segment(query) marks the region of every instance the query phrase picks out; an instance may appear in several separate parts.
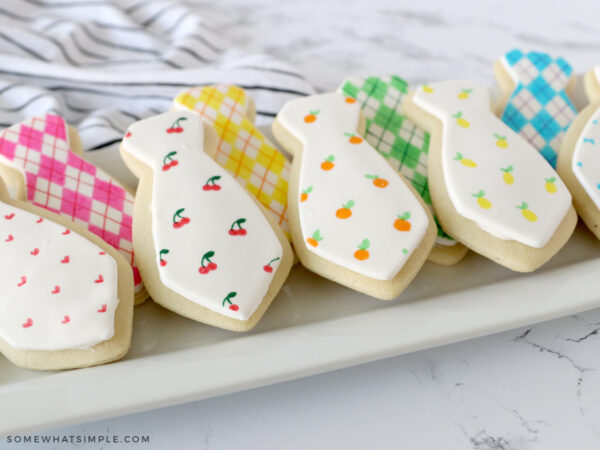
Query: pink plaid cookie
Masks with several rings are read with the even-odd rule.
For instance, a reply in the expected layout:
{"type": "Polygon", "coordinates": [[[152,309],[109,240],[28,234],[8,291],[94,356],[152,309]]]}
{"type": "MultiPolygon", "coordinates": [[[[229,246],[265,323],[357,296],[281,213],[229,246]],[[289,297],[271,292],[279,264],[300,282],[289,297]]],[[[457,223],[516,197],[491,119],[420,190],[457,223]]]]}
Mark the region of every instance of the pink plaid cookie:
{"type": "Polygon", "coordinates": [[[134,262],[132,239],[132,223],[134,196],[102,170],[96,167],[71,150],[66,122],[61,116],[49,115],[31,118],[4,130],[0,134],[0,163],[21,172],[25,180],[27,200],[36,205],[69,218],[74,222],[82,225],[118,250],[132,264],[136,293],[141,292],[143,287],[139,272],[134,262]]]}

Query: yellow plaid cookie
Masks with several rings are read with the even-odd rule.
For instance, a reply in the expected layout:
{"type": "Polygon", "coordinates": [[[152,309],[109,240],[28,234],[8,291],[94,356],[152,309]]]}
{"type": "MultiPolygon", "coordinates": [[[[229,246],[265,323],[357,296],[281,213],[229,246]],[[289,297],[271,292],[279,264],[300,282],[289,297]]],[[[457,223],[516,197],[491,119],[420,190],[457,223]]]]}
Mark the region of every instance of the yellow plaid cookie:
{"type": "Polygon", "coordinates": [[[290,164],[281,152],[272,146],[259,130],[255,128],[253,123],[248,116],[250,109],[250,99],[242,88],[222,84],[210,86],[189,88],[179,93],[174,100],[174,108],[180,110],[190,110],[197,113],[210,122],[216,129],[219,139],[216,161],[239,180],[243,180],[242,184],[251,193],[270,211],[274,214],[288,237],[289,233],[287,217],[287,195],[290,164]]]}

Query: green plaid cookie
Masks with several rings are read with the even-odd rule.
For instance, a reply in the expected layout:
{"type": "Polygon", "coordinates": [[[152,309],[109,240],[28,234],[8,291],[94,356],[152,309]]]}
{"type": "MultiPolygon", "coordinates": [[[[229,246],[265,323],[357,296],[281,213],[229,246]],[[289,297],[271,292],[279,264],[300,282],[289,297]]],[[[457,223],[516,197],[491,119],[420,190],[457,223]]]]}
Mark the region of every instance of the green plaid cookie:
{"type": "MultiPolygon", "coordinates": [[[[399,112],[403,96],[408,93],[408,83],[399,77],[392,75],[362,78],[357,77],[346,79],[339,90],[346,95],[355,99],[361,103],[363,112],[366,117],[366,140],[371,145],[398,171],[407,179],[421,196],[426,204],[431,206],[431,200],[428,186],[427,169],[427,163],[430,135],[419,128],[399,112]]],[[[442,230],[436,218],[436,223],[438,227],[438,235],[437,244],[452,245],[456,242],[442,230]]]]}

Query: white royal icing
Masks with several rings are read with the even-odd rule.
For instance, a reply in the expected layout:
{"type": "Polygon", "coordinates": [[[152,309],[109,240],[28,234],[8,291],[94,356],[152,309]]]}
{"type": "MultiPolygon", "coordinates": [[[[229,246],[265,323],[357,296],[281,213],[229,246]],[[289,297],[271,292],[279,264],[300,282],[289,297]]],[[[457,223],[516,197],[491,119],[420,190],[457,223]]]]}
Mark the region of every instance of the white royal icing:
{"type": "MultiPolygon", "coordinates": [[[[24,181],[27,200],[37,206],[61,215],[89,230],[119,251],[133,267],[134,279],[134,292],[140,292],[143,286],[133,255],[132,232],[132,222],[134,195],[102,169],[92,164],[71,149],[68,127],[63,117],[48,114],[40,116],[31,117],[0,132],[0,163],[20,172],[24,181]]],[[[17,191],[12,185],[9,192],[14,199],[17,195],[17,191]]]]}
{"type": "Polygon", "coordinates": [[[173,111],[143,120],[132,125],[122,143],[124,150],[140,161],[152,168],[154,174],[151,205],[153,237],[160,279],[167,288],[196,303],[220,314],[240,320],[248,320],[262,302],[281,260],[271,262],[272,271],[265,268],[271,260],[282,257],[282,247],[275,233],[259,208],[240,185],[203,150],[203,120],[193,112],[173,111]],[[245,235],[229,235],[230,228],[241,229],[233,223],[239,219],[246,219],[241,228],[247,229],[245,235]],[[211,261],[218,266],[207,273],[200,273],[202,265],[207,266],[211,261]],[[191,221],[175,229],[173,221],[180,222],[183,217],[191,221]],[[177,165],[163,170],[165,163],[171,164],[177,160],[177,165]],[[228,301],[224,299],[232,292],[237,294],[228,301]],[[176,211],[185,208],[179,217],[174,217],[176,211]],[[221,186],[218,190],[204,188],[215,185],[221,186]],[[203,259],[208,252],[214,252],[213,256],[203,259]],[[160,251],[164,249],[169,251],[161,256],[160,251]],[[169,158],[170,152],[177,152],[169,158]],[[161,259],[167,262],[161,266],[161,259]]]}
{"type": "MultiPolygon", "coordinates": [[[[374,77],[365,78],[359,77],[350,77],[343,82],[338,91],[343,94],[345,85],[349,83],[355,86],[362,86],[354,96],[361,104],[361,111],[367,119],[367,127],[364,138],[382,155],[388,155],[386,161],[412,183],[417,179],[425,178],[425,184],[428,162],[428,144],[425,148],[423,144],[428,136],[424,130],[416,125],[402,114],[401,107],[405,94],[391,84],[393,78],[398,77],[389,75],[384,75],[379,78],[386,86],[385,94],[382,99],[376,101],[375,96],[379,97],[381,94],[377,88],[368,93],[364,90],[370,80],[378,78],[374,77]],[[418,148],[418,152],[410,157],[418,159],[417,168],[413,169],[398,158],[389,154],[392,148],[397,145],[405,145],[409,148],[409,143],[412,148],[418,148]],[[396,127],[398,116],[402,117],[401,126],[397,135],[401,140],[395,140],[395,133],[383,127],[377,122],[376,118],[384,108],[393,111],[385,120],[389,120],[392,127],[396,127]]],[[[438,233],[435,240],[436,245],[444,247],[451,247],[459,244],[456,240],[443,236],[438,233]]],[[[429,198],[429,190],[424,190],[412,184],[422,197],[425,192],[429,198]]],[[[433,215],[434,211],[432,204],[424,199],[425,204],[433,215]]],[[[440,225],[438,230],[443,232],[440,225]]]]}
{"type": "Polygon", "coordinates": [[[0,286],[0,337],[15,349],[51,351],[88,348],[112,338],[114,331],[114,316],[119,301],[117,296],[118,274],[116,261],[99,247],[78,234],[50,220],[0,202],[0,286]]]}
{"type": "Polygon", "coordinates": [[[417,199],[397,173],[368,143],[358,136],[356,132],[360,116],[360,103],[353,101],[349,103],[341,93],[328,93],[293,100],[287,103],[277,116],[277,120],[303,144],[302,155],[295,158],[293,163],[300,164],[298,192],[307,194],[306,200],[299,199],[299,215],[301,232],[307,249],[335,264],[374,279],[391,280],[402,268],[415,249],[419,246],[427,229],[429,221],[427,214],[417,199]],[[406,220],[397,224],[402,228],[410,225],[410,231],[400,231],[393,226],[407,212],[406,220]],[[374,175],[385,183],[385,187],[376,187],[374,175]],[[351,217],[338,218],[340,208],[342,217],[351,212],[351,217]],[[321,240],[315,239],[316,231],[321,240]]]}
{"type": "Polygon", "coordinates": [[[514,240],[534,248],[541,248],[548,242],[562,221],[571,204],[571,196],[564,184],[552,168],[535,149],[494,115],[490,108],[490,93],[487,87],[468,80],[459,80],[429,84],[426,92],[421,86],[414,94],[414,103],[443,122],[442,149],[442,167],[445,185],[452,203],[458,214],[477,223],[479,227],[498,238],[514,240]],[[467,96],[462,93],[471,88],[467,96]]]}
{"type": "Polygon", "coordinates": [[[581,185],[594,203],[596,207],[600,209],[600,107],[593,114],[585,126],[577,141],[572,158],[572,170],[581,185]]]}

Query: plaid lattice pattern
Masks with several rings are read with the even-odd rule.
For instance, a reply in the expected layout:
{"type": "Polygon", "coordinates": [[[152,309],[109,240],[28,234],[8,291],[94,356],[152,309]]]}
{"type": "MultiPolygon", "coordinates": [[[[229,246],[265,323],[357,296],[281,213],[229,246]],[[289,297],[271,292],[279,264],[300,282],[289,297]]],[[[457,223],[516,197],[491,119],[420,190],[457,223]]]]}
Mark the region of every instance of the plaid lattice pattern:
{"type": "Polygon", "coordinates": [[[117,249],[133,265],[136,287],[141,287],[141,280],[137,269],[134,264],[132,240],[132,220],[134,197],[108,175],[70,150],[66,123],[60,116],[47,115],[29,119],[0,132],[0,162],[24,173],[26,184],[27,198],[31,203],[61,215],[83,226],[117,249]]]}
{"type": "Polygon", "coordinates": [[[243,179],[245,188],[252,194],[270,211],[274,214],[285,232],[289,237],[289,229],[287,219],[287,193],[290,165],[282,153],[273,147],[245,115],[248,105],[248,97],[242,88],[226,85],[190,88],[178,94],[174,101],[176,108],[191,110],[199,114],[213,125],[219,137],[216,160],[239,181],[243,179]]]}
{"type": "MultiPolygon", "coordinates": [[[[407,179],[421,196],[427,205],[432,205],[428,185],[427,164],[430,136],[399,112],[403,96],[408,93],[408,83],[399,77],[391,75],[378,77],[352,78],[345,80],[341,87],[342,92],[360,102],[362,110],[366,117],[366,140],[372,146],[397,170],[407,179]]],[[[438,223],[438,236],[447,239],[452,239],[441,228],[438,223]]]]}
{"type": "Polygon", "coordinates": [[[501,119],[510,127],[538,149],[547,161],[555,168],[557,153],[567,128],[578,113],[569,99],[565,91],[572,73],[572,67],[562,58],[553,59],[547,54],[535,52],[524,53],[519,50],[513,50],[505,55],[505,61],[514,75],[519,81],[507,104],[501,119]]]}
{"type": "Polygon", "coordinates": [[[365,139],[383,156],[391,163],[393,167],[406,177],[429,206],[431,202],[427,180],[427,162],[429,143],[429,135],[409,120],[399,113],[401,104],[402,98],[408,91],[408,83],[396,76],[382,76],[384,77],[353,78],[346,80],[343,84],[341,89],[344,93],[360,102],[367,121],[366,134],[365,139]]]}

